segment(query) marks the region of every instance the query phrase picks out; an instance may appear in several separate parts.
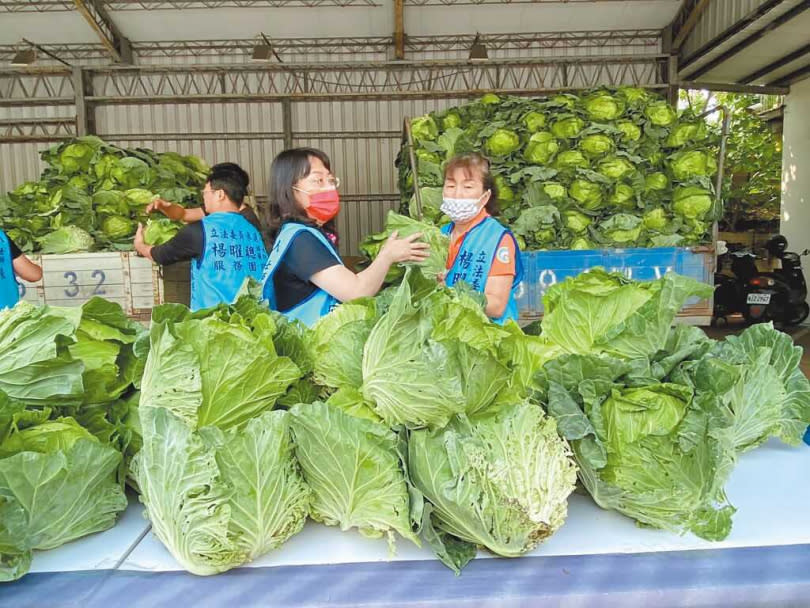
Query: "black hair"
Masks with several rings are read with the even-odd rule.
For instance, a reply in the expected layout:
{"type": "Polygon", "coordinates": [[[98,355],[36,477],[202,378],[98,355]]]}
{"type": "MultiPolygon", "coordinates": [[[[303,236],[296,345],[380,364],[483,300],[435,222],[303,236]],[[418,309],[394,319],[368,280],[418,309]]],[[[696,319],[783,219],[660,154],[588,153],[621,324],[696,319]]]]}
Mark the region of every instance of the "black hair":
{"type": "Polygon", "coordinates": [[[485,206],[488,213],[493,216],[499,215],[500,210],[498,202],[498,193],[494,178],[490,170],[490,164],[488,159],[482,155],[477,153],[471,153],[454,157],[447,163],[444,173],[446,179],[449,174],[459,169],[463,171],[466,177],[480,177],[484,191],[490,190],[490,197],[485,206]]]}
{"type": "Polygon", "coordinates": [[[212,167],[205,182],[209,184],[212,190],[223,190],[228,199],[238,206],[241,206],[247,193],[247,189],[249,182],[249,175],[240,167],[232,163],[221,163],[212,167]]]}
{"type": "MultiPolygon", "coordinates": [[[[259,205],[259,213],[268,246],[272,243],[284,222],[292,220],[314,226],[318,225],[296,204],[293,187],[298,181],[309,176],[311,169],[310,158],[318,158],[331,173],[331,163],[329,157],[320,149],[303,147],[285,150],[278,154],[271,164],[268,191],[268,203],[259,205]]],[[[321,227],[334,234],[334,222],[330,221],[321,227]]]]}
{"type": "Polygon", "coordinates": [[[231,162],[224,162],[215,164],[211,167],[210,172],[211,173],[222,171],[231,171],[239,177],[243,181],[246,192],[249,188],[250,178],[247,172],[238,164],[231,162]]]}

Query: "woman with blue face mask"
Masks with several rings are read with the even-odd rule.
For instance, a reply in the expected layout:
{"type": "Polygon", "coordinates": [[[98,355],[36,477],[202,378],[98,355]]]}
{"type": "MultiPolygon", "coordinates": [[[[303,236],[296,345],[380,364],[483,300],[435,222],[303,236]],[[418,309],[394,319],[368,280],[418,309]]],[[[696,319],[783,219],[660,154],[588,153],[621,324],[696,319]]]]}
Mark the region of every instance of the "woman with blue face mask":
{"type": "Polygon", "coordinates": [[[462,280],[486,296],[486,314],[497,323],[501,324],[510,319],[517,321],[518,315],[515,292],[522,278],[523,271],[518,244],[511,231],[492,217],[498,213],[496,189],[487,159],[476,153],[452,158],[446,166],[441,210],[452,222],[442,227],[442,232],[450,237],[445,284],[451,287],[462,280]]]}

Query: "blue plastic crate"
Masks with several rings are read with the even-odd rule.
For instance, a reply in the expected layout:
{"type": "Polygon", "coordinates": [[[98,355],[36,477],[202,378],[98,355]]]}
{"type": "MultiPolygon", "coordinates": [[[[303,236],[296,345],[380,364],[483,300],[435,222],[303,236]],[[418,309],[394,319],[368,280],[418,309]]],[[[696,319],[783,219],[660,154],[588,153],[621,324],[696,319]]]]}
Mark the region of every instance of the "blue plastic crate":
{"type": "MultiPolygon", "coordinates": [[[[602,267],[611,272],[619,272],[632,279],[644,281],[655,280],[672,271],[711,285],[713,278],[710,253],[696,253],[684,248],[668,247],[666,248],[639,248],[567,251],[535,251],[523,252],[524,259],[528,259],[526,274],[530,296],[528,301],[522,300],[519,306],[522,314],[529,316],[542,314],[543,310],[542,298],[548,288],[552,285],[594,267],[602,267]]],[[[697,298],[692,298],[686,303],[686,307],[693,307],[701,301],[697,298]]]]}

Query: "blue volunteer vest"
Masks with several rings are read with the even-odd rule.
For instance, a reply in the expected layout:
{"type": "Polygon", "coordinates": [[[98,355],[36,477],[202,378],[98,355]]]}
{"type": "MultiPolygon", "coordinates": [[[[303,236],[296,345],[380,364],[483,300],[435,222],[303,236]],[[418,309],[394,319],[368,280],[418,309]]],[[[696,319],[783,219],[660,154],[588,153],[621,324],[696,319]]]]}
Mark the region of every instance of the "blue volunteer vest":
{"type": "Polygon", "coordinates": [[[7,308],[12,308],[19,300],[19,288],[15,276],[12,263],[10,242],[4,231],[0,228],[0,309],[7,308]]]}
{"type": "MultiPolygon", "coordinates": [[[[463,240],[457,256],[445,279],[445,284],[451,287],[461,280],[467,283],[475,290],[483,294],[498,247],[505,234],[514,240],[516,253],[515,268],[516,272],[506,308],[502,316],[492,320],[500,325],[511,319],[518,321],[518,309],[516,301],[516,290],[523,277],[523,269],[519,247],[511,232],[492,217],[487,217],[463,236],[463,240]]],[[[442,233],[449,236],[453,227],[453,223],[442,226],[442,233]]]]}
{"type": "MultiPolygon", "coordinates": [[[[282,227],[278,234],[268,258],[262,279],[263,287],[263,298],[272,310],[278,310],[275,293],[275,288],[273,278],[289,247],[297,236],[304,231],[308,231],[316,237],[335,257],[342,265],[342,260],[332,244],[320,231],[312,227],[295,222],[287,222],[282,227]]],[[[287,317],[299,320],[310,328],[340,302],[324,290],[317,288],[314,292],[306,299],[283,313],[287,317]]]]}
{"type": "Polygon", "coordinates": [[[222,303],[229,304],[233,302],[245,279],[251,277],[259,281],[267,256],[260,232],[238,212],[219,212],[206,216],[201,222],[204,232],[204,247],[202,256],[191,262],[191,310],[195,311],[204,308],[212,307],[222,303]]]}

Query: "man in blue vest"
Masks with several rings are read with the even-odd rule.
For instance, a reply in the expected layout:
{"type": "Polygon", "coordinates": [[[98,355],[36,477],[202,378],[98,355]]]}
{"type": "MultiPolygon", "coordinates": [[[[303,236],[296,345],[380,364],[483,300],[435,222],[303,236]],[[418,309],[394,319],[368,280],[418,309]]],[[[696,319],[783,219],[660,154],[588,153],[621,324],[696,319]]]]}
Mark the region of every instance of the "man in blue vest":
{"type": "Polygon", "coordinates": [[[7,235],[4,231],[0,228],[0,309],[11,308],[19,301],[20,293],[17,277],[30,282],[34,282],[40,280],[42,276],[42,270],[40,266],[31,261],[7,235]]]}
{"type": "Polygon", "coordinates": [[[152,247],[143,242],[143,226],[139,226],[135,239],[135,249],[141,255],[160,265],[167,265],[191,259],[191,310],[213,307],[221,303],[232,303],[246,278],[260,279],[267,257],[261,234],[239,211],[246,194],[246,183],[239,171],[229,167],[215,166],[209,175],[203,190],[205,216],[201,221],[188,224],[181,229],[176,236],[164,244],[152,247]]]}

